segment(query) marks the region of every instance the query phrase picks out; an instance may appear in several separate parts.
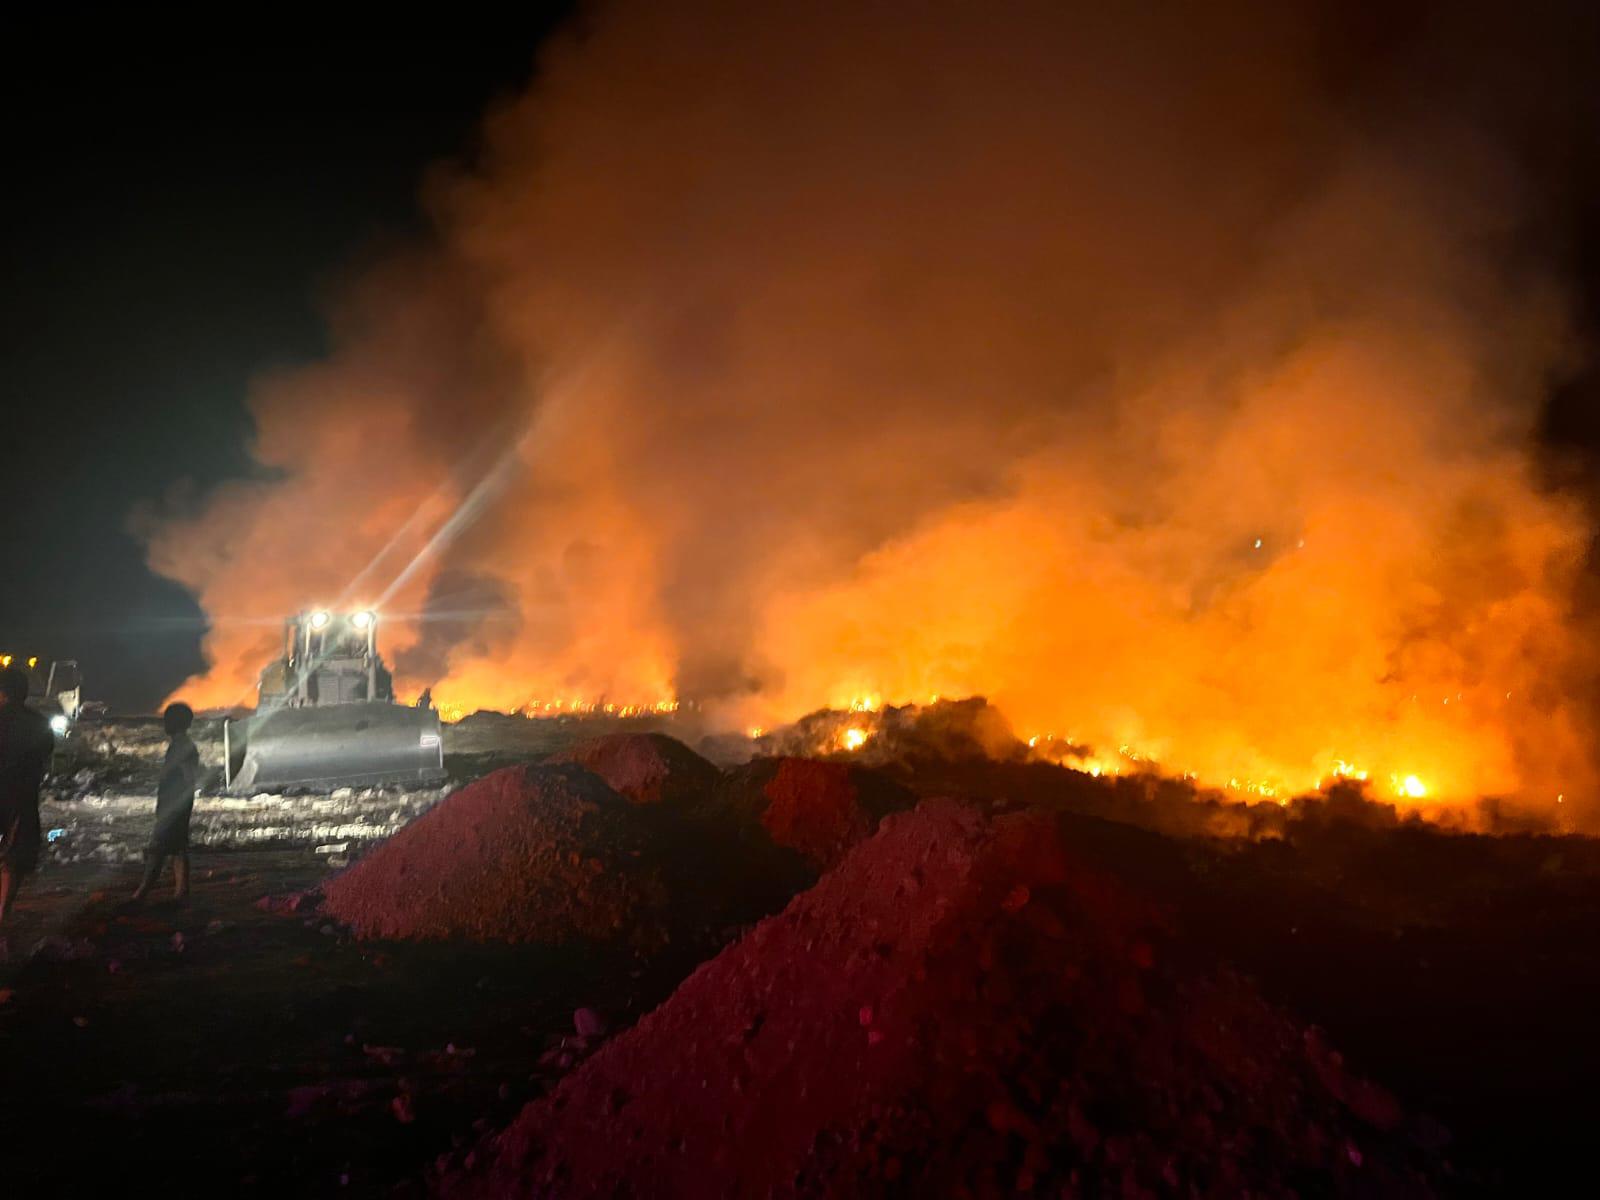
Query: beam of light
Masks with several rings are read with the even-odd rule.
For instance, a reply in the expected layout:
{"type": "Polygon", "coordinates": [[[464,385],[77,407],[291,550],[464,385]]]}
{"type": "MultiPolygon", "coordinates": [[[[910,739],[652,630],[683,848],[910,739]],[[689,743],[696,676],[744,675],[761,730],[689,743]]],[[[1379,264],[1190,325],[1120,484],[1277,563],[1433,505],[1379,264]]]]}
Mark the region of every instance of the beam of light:
{"type": "MultiPolygon", "coordinates": [[[[478,518],[510,479],[519,460],[538,431],[538,420],[543,410],[542,406],[532,416],[520,436],[515,437],[463,499],[452,514],[382,592],[376,604],[380,609],[411,580],[422,566],[438,555],[478,518]]],[[[602,357],[603,350],[598,347],[595,354],[571,371],[569,376],[545,390],[547,396],[576,387],[591,374],[594,362],[602,357]]],[[[606,349],[619,340],[633,322],[620,322],[606,342],[606,349]]]]}
{"type": "Polygon", "coordinates": [[[375,607],[383,609],[391,598],[408,584],[422,566],[436,556],[477,519],[508,481],[521,454],[524,439],[520,439],[502,453],[498,460],[471,489],[455,510],[393,579],[380,595],[375,607]]]}
{"type": "MultiPolygon", "coordinates": [[[[531,413],[520,434],[507,439],[505,426],[486,437],[451,478],[461,478],[468,463],[483,456],[484,447],[508,443],[452,512],[374,600],[363,604],[396,619],[401,615],[389,613],[389,602],[413,579],[421,568],[440,554],[481,515],[509,481],[518,463],[538,429],[538,420],[546,404],[541,404],[531,413]]],[[[447,484],[441,484],[339,593],[333,607],[343,611],[349,607],[351,599],[380,566],[411,534],[424,525],[426,517],[447,497],[447,484]]],[[[542,389],[546,397],[579,385],[592,373],[593,367],[613,345],[620,343],[637,319],[637,315],[620,319],[614,329],[585,361],[570,371],[566,377],[542,389]]],[[[638,312],[652,306],[642,303],[635,306],[638,312]]],[[[305,671],[291,692],[304,682],[305,671]]],[[[238,704],[243,705],[248,701],[248,691],[238,704]]]]}

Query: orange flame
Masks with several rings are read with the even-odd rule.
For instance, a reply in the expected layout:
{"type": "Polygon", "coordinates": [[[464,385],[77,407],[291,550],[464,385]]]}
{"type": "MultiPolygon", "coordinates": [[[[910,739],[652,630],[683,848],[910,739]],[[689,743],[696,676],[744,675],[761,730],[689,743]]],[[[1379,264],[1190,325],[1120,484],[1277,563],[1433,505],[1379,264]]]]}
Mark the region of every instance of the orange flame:
{"type": "MultiPolygon", "coordinates": [[[[1597,659],[1574,600],[1591,522],[1582,506],[1542,485],[1531,446],[1541,387],[1566,361],[1558,263],[1509,278],[1493,255],[1520,219],[1474,129],[1405,143],[1416,113],[1352,111],[1320,85],[1331,44],[1280,4],[1207,16],[1111,6],[920,6],[914,23],[884,4],[823,12],[808,4],[654,6],[620,0],[591,29],[552,48],[536,91],[495,113],[479,168],[433,179],[434,245],[379,269],[347,295],[335,319],[342,349],[326,365],[266,380],[253,399],[266,478],[225,487],[202,508],[145,524],[155,567],[194,589],[212,620],[209,672],[183,689],[199,705],[248,696],[281,614],[350,589],[353,576],[406,581],[385,606],[427,616],[429,588],[447,569],[491,580],[508,619],[460,625],[426,678],[444,711],[635,712],[693,698],[725,729],[770,729],[823,705],[864,713],[933,696],[987,695],[1020,730],[1070,730],[1090,773],[1159,769],[1280,801],[1332,778],[1387,782],[1395,800],[1420,808],[1496,794],[1587,821],[1596,789],[1594,720],[1580,697],[1597,659]]],[[[396,618],[384,630],[397,664],[441,626],[396,618]]]]}

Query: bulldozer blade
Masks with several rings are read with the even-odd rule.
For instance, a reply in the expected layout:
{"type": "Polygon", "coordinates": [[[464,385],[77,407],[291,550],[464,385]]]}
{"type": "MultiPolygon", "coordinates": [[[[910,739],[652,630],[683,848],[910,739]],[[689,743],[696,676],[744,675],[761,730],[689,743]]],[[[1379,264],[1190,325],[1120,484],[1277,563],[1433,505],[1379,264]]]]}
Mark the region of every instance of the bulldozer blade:
{"type": "Polygon", "coordinates": [[[431,784],[444,779],[441,733],[437,711],[379,702],[358,702],[321,707],[283,708],[229,724],[229,790],[238,794],[291,786],[326,788],[390,783],[431,784]]]}

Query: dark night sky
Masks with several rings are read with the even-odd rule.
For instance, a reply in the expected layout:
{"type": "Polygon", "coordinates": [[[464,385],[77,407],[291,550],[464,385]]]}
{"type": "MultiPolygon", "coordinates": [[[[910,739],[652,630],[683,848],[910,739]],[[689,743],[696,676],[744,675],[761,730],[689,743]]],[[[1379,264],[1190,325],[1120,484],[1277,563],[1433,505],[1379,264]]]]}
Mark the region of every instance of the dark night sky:
{"type": "Polygon", "coordinates": [[[418,30],[411,41],[328,35],[324,26],[258,31],[197,53],[167,31],[78,12],[70,21],[5,30],[6,214],[0,261],[0,389],[8,463],[1,528],[0,650],[80,659],[93,696],[120,708],[147,708],[199,665],[200,612],[183,590],[150,575],[127,525],[130,510],[186,475],[203,485],[248,471],[244,402],[250,380],[266,368],[316,357],[324,348],[317,293],[373,244],[420,229],[417,183],[429,162],[466,150],[486,105],[528,81],[539,41],[564,5],[551,4],[485,23],[457,10],[453,28],[418,30]]]}
{"type": "MultiPolygon", "coordinates": [[[[245,398],[251,378],[274,366],[312,359],[325,349],[316,296],[367,248],[421,229],[417,184],[429,162],[467,150],[485,106],[527,82],[539,42],[568,4],[546,4],[489,20],[452,8],[449,28],[416,29],[408,41],[328,32],[323,24],[250,31],[196,53],[172,31],[77,9],[70,19],[4,29],[6,208],[0,263],[0,384],[9,467],[2,490],[0,650],[80,659],[92,694],[122,709],[148,707],[199,666],[200,613],[185,592],[150,575],[127,525],[130,511],[186,475],[202,486],[247,471],[245,398]]],[[[1600,333],[1600,185],[1594,160],[1600,127],[1592,88],[1568,120],[1550,128],[1551,145],[1529,147],[1540,171],[1556,176],[1591,333],[1600,333]]],[[[1595,415],[1596,373],[1592,370],[1558,392],[1547,421],[1552,442],[1592,451],[1600,442],[1595,415]]],[[[1375,29],[1394,31],[1387,6],[1375,29]]]]}

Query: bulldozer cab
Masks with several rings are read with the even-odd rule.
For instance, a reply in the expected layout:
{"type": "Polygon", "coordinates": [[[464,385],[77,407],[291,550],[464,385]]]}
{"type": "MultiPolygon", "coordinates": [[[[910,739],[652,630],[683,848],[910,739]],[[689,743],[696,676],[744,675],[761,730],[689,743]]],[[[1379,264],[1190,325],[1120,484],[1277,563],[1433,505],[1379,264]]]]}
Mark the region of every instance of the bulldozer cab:
{"type": "Polygon", "coordinates": [[[29,682],[28,704],[53,716],[62,715],[69,721],[76,720],[82,706],[81,693],[82,681],[77,662],[73,660],[47,660],[32,655],[25,659],[9,654],[0,655],[0,662],[7,666],[16,665],[26,670],[29,682]]]}
{"type": "Polygon", "coordinates": [[[277,707],[318,707],[367,701],[392,701],[393,695],[392,676],[377,653],[375,640],[376,618],[368,611],[339,615],[320,610],[295,616],[285,623],[283,656],[263,669],[258,687],[261,704],[277,707]]]}

